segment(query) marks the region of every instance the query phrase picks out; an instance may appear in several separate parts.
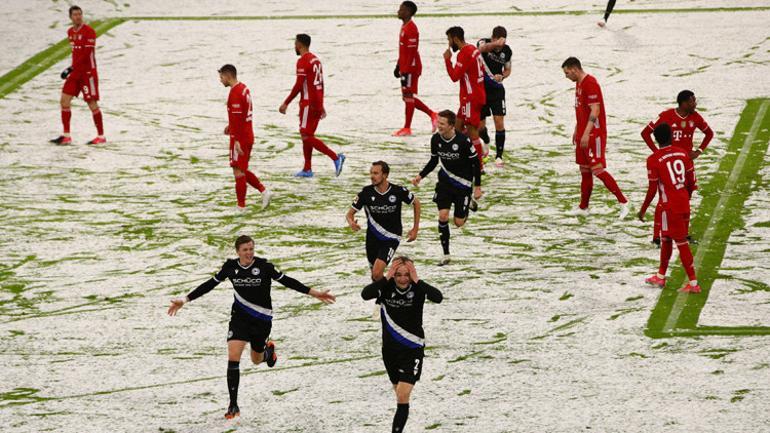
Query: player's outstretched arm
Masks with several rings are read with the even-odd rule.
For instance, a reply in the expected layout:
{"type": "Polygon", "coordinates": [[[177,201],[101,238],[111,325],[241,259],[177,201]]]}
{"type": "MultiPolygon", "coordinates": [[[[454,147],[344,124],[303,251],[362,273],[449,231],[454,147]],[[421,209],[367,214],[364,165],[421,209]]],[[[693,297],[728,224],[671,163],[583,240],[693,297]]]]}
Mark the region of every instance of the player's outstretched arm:
{"type": "Polygon", "coordinates": [[[439,161],[439,158],[437,154],[432,154],[430,160],[426,164],[419,174],[420,179],[423,179],[429,175],[437,166],[439,161]]]}
{"type": "Polygon", "coordinates": [[[189,301],[187,297],[183,297],[185,298],[175,298],[171,300],[171,303],[167,312],[168,316],[175,316],[180,309],[189,301]]]}
{"type": "Polygon", "coordinates": [[[325,290],[321,291],[314,289],[310,289],[308,294],[313,297],[328,305],[336,302],[336,298],[329,290],[325,290]]]}
{"type": "Polygon", "coordinates": [[[381,290],[389,280],[389,278],[383,278],[379,280],[371,283],[363,288],[361,295],[364,300],[369,300],[378,298],[381,290]]]}

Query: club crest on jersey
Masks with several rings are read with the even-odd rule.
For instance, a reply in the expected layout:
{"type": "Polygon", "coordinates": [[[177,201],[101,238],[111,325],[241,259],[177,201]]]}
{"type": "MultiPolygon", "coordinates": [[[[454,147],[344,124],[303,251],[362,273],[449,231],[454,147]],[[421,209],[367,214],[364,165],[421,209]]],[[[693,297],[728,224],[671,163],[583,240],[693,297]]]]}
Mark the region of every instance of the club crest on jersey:
{"type": "Polygon", "coordinates": [[[681,123],[681,127],[684,128],[685,128],[687,123],[686,121],[682,121],[681,123]]]}
{"type": "Polygon", "coordinates": [[[407,299],[412,299],[414,297],[414,293],[411,291],[407,293],[406,296],[407,299]]]}
{"type": "Polygon", "coordinates": [[[452,149],[453,151],[457,151],[459,148],[458,144],[454,143],[453,142],[452,149]]]}
{"type": "Polygon", "coordinates": [[[251,271],[252,275],[254,275],[255,276],[260,274],[260,269],[255,267],[251,271]]]}
{"type": "Polygon", "coordinates": [[[395,203],[397,200],[396,196],[394,195],[390,195],[388,199],[391,203],[395,203]]]}

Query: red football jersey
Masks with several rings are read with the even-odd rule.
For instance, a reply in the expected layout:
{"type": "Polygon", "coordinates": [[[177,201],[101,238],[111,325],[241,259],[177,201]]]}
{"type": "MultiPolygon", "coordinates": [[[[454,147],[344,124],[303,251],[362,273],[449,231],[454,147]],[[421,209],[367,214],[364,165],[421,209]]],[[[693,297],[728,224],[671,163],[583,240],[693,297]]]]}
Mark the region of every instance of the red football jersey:
{"type": "Polygon", "coordinates": [[[230,136],[234,137],[239,143],[249,145],[253,144],[254,138],[252,124],[252,102],[249,90],[244,83],[239,83],[232,87],[228,97],[227,106],[230,136]]]}
{"type": "Polygon", "coordinates": [[[453,81],[461,80],[460,89],[460,96],[461,102],[464,100],[470,100],[478,104],[486,104],[486,93],[484,83],[484,77],[485,71],[480,51],[473,44],[468,44],[459,50],[454,68],[450,59],[445,59],[445,63],[447,71],[453,81]]]}
{"type": "Polygon", "coordinates": [[[95,52],[96,34],[93,28],[86,24],[83,24],[77,29],[70,27],[67,32],[69,41],[72,48],[72,73],[82,73],[96,70],[95,52]]]}
{"type": "Polygon", "coordinates": [[[586,75],[583,79],[576,84],[575,103],[575,108],[577,125],[576,132],[576,139],[580,140],[584,133],[589,119],[591,110],[590,105],[599,103],[600,107],[600,113],[597,119],[595,120],[591,134],[606,137],[607,132],[606,127],[606,115],[602,92],[597,80],[591,75],[586,75]]]}
{"type": "Polygon", "coordinates": [[[302,79],[300,91],[300,104],[309,104],[312,108],[322,109],[323,105],[324,87],[322,66],[320,60],[313,54],[309,52],[298,58],[296,72],[298,80],[302,79]]]}
{"type": "Polygon", "coordinates": [[[659,202],[663,209],[678,213],[690,212],[690,194],[697,188],[693,163],[686,152],[681,148],[673,146],[668,146],[657,150],[647,158],[648,179],[652,182],[657,182],[658,186],[659,202]]]}
{"type": "Polygon", "coordinates": [[[693,150],[693,136],[696,128],[705,132],[709,127],[707,123],[697,111],[685,117],[680,116],[676,111],[677,110],[673,108],[662,112],[656,120],[649,123],[648,127],[652,130],[662,123],[667,123],[672,129],[672,144],[689,152],[693,150]]]}
{"type": "Polygon", "coordinates": [[[400,32],[399,43],[399,57],[398,61],[399,71],[403,74],[413,74],[420,75],[422,72],[422,67],[421,60],[418,49],[419,43],[419,32],[417,27],[413,20],[411,20],[403,25],[400,32]]]}

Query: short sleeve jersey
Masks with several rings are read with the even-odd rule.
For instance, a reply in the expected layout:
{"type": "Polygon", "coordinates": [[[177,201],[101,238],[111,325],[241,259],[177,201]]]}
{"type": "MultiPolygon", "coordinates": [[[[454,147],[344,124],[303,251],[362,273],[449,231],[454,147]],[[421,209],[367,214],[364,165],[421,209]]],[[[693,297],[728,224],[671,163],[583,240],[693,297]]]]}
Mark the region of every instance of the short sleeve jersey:
{"type": "Polygon", "coordinates": [[[352,203],[352,207],[357,210],[364,209],[367,217],[368,231],[381,240],[394,240],[399,241],[403,231],[401,217],[402,203],[412,204],[416,198],[407,188],[390,183],[388,188],[384,193],[380,193],[373,184],[363,188],[352,203]]]}
{"type": "Polygon", "coordinates": [[[648,181],[657,182],[658,187],[659,201],[664,210],[679,213],[690,213],[690,191],[697,189],[693,163],[683,149],[673,146],[668,146],[657,150],[647,158],[648,181]]]}
{"type": "Polygon", "coordinates": [[[229,128],[230,136],[239,141],[239,143],[248,145],[253,144],[254,140],[252,121],[252,102],[249,90],[244,83],[240,82],[231,88],[228,98],[227,105],[229,128]]]}
{"type": "Polygon", "coordinates": [[[653,130],[662,123],[668,124],[672,129],[672,144],[689,152],[693,150],[693,140],[694,132],[696,128],[704,132],[709,126],[699,113],[695,112],[685,117],[680,116],[676,111],[677,110],[673,108],[660,113],[655,121],[650,122],[649,127],[653,130]]]}
{"type": "Polygon", "coordinates": [[[420,75],[422,71],[421,59],[419,53],[419,32],[417,27],[413,20],[411,20],[402,26],[399,36],[399,57],[398,61],[399,71],[403,74],[411,74],[420,75]]]}
{"type": "Polygon", "coordinates": [[[77,29],[70,27],[67,32],[68,37],[72,50],[72,61],[73,73],[79,74],[91,71],[95,71],[97,67],[95,58],[96,34],[93,28],[86,24],[83,24],[77,29]]]}
{"type": "Polygon", "coordinates": [[[463,76],[460,81],[460,96],[461,100],[469,100],[481,104],[486,103],[486,94],[484,82],[484,76],[485,72],[480,52],[476,47],[471,44],[466,44],[459,52],[457,58],[457,64],[463,72],[463,76]]]}
{"type": "Polygon", "coordinates": [[[303,77],[302,86],[300,90],[300,105],[309,105],[315,108],[319,108],[323,107],[324,85],[323,69],[320,61],[314,54],[307,52],[298,59],[296,66],[296,73],[298,77],[303,77]]]}
{"type": "Polygon", "coordinates": [[[606,115],[602,92],[597,80],[591,75],[586,75],[583,80],[576,84],[575,107],[577,126],[577,139],[579,140],[582,136],[589,120],[591,109],[591,105],[599,103],[600,107],[600,113],[598,117],[594,122],[593,128],[591,134],[595,136],[606,136],[607,132],[606,127],[606,115]]]}
{"type": "MultiPolygon", "coordinates": [[[[505,66],[510,64],[512,56],[512,50],[506,43],[499,52],[494,50],[485,53],[481,53],[484,64],[486,69],[489,74],[494,75],[502,74],[505,66]]],[[[491,42],[491,38],[485,38],[477,41],[477,47],[480,47],[487,43],[491,42]]]]}

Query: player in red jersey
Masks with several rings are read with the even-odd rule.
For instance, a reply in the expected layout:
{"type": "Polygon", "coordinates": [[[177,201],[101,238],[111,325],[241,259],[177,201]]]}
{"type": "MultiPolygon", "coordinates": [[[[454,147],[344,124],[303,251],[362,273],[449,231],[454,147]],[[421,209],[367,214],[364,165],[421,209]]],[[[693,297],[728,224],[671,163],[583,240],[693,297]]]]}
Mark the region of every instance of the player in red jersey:
{"type": "Polygon", "coordinates": [[[244,210],[246,205],[247,183],[262,192],[262,210],[269,205],[272,193],[266,189],[255,174],[247,169],[254,140],[252,121],[252,102],[249,90],[244,83],[238,81],[236,67],[230,64],[226,64],[219,69],[220,80],[223,85],[230,88],[227,104],[228,118],[228,124],[223,133],[230,136],[230,165],[233,169],[238,210],[244,210]]]}
{"type": "Polygon", "coordinates": [[[483,170],[483,144],[479,134],[479,129],[481,125],[481,111],[486,102],[486,92],[484,82],[485,71],[480,52],[475,45],[466,43],[464,39],[464,30],[460,27],[455,26],[450,28],[446,31],[449,47],[444,53],[446,69],[453,82],[460,81],[460,108],[457,115],[455,126],[458,132],[462,133],[465,128],[479,158],[481,170],[483,170]],[[454,67],[451,61],[452,51],[458,52],[454,67]]]}
{"type": "MultiPolygon", "coordinates": [[[[651,122],[642,130],[641,135],[648,146],[653,152],[657,149],[651,137],[654,128],[663,123],[668,124],[672,129],[672,144],[686,151],[692,160],[698,158],[707,147],[713,137],[714,133],[704,119],[696,110],[697,105],[694,93],[689,90],[682,90],[677,97],[678,107],[661,112],[656,120],[651,122]],[[693,143],[694,133],[696,128],[703,132],[704,137],[699,147],[693,151],[693,143]]],[[[660,244],[661,208],[657,206],[655,212],[653,242],[656,246],[660,244]]]]}
{"type": "Polygon", "coordinates": [[[333,159],[336,177],[340,175],[345,159],[345,154],[337,154],[323,143],[320,139],[316,138],[315,134],[319,121],[327,116],[323,103],[324,90],[322,65],[320,61],[309,49],[311,42],[311,37],[306,34],[297,34],[295,41],[295,51],[299,58],[296,65],[296,81],[294,86],[287,98],[279,108],[280,113],[285,115],[288,105],[300,93],[299,113],[300,123],[300,132],[303,144],[304,165],[302,170],[294,175],[298,177],[313,177],[311,161],[313,148],[333,159]]]}
{"type": "Polygon", "coordinates": [[[98,105],[99,97],[98,76],[95,58],[96,34],[93,28],[83,22],[83,10],[77,6],[71,6],[69,10],[69,15],[73,25],[67,32],[69,41],[72,48],[72,65],[62,72],[61,77],[66,80],[63,86],[60,100],[63,134],[50,141],[58,145],[68,145],[73,142],[70,135],[71,101],[82,92],[84,100],[90,108],[97,131],[97,137],[88,142],[88,144],[101,144],[107,142],[104,133],[102,114],[98,105]]]}
{"type": "Polygon", "coordinates": [[[593,187],[593,176],[599,178],[610,192],[614,194],[621,206],[620,219],[624,219],[628,212],[628,202],[613,177],[606,169],[606,153],[607,127],[605,109],[601,89],[596,79],[584,71],[579,60],[574,57],[570,57],[563,62],[562,67],[566,77],[576,83],[575,108],[577,121],[572,139],[576,152],[576,163],[580,166],[581,176],[581,199],[579,207],[580,211],[587,212],[593,187]]]}
{"type": "Polygon", "coordinates": [[[663,122],[654,129],[654,137],[661,147],[647,158],[647,165],[649,184],[646,196],[637,217],[643,221],[647,209],[655,195],[659,194],[659,202],[663,209],[661,214],[662,226],[662,237],[659,269],[657,274],[647,278],[644,282],[664,288],[666,273],[673,249],[672,240],[676,242],[682,264],[689,278],[690,282],[681,289],[682,292],[699,293],[701,290],[698,284],[693,263],[694,259],[687,240],[690,215],[690,197],[697,188],[693,164],[687,153],[682,149],[672,145],[672,128],[663,122]]]}
{"type": "Polygon", "coordinates": [[[432,131],[435,133],[438,119],[437,114],[426,105],[417,97],[419,78],[422,72],[422,65],[418,49],[419,43],[419,32],[412,18],[417,13],[417,5],[411,1],[405,1],[401,3],[397,15],[403,22],[399,38],[399,58],[393,75],[401,80],[402,98],[405,103],[405,122],[403,128],[393,133],[393,136],[412,136],[411,125],[415,107],[431,117],[432,131]]]}

